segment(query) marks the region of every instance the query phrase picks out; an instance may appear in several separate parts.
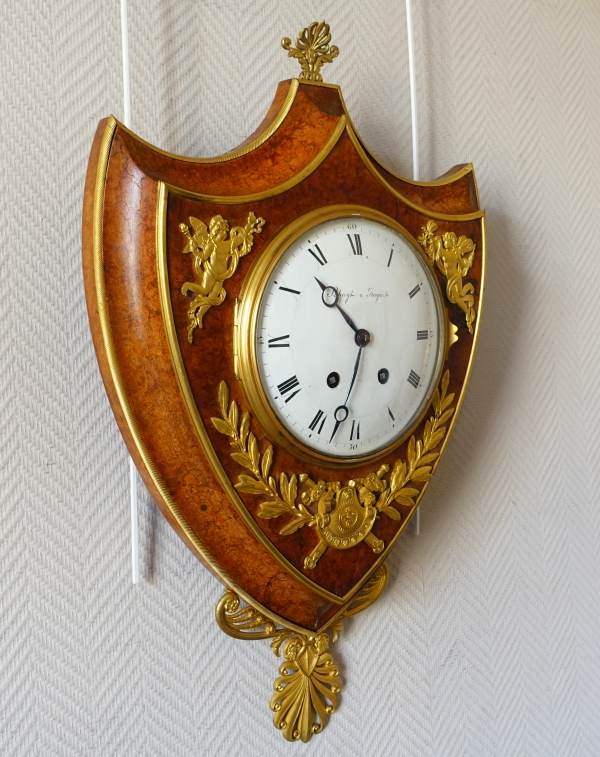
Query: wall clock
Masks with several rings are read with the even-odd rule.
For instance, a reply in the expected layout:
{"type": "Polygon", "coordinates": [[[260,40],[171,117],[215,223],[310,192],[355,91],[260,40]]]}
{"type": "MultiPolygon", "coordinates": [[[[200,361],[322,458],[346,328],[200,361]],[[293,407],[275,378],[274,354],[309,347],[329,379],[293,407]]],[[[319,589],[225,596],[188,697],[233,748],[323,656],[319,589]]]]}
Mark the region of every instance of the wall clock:
{"type": "Polygon", "coordinates": [[[472,165],[458,166],[434,182],[412,182],[387,169],[370,153],[353,126],[338,87],[321,81],[321,66],[339,55],[324,21],[305,28],[294,43],[284,38],[283,47],[303,65],[299,78],[281,82],[260,128],[235,150],[218,158],[196,159],[173,155],[151,146],[110,117],[99,123],[90,158],[84,200],[83,263],[90,323],[100,369],[119,428],[147,486],[164,515],[193,553],[227,588],[215,611],[218,624],[228,635],[242,639],[269,639],[281,662],[270,704],[275,725],[288,740],[307,740],[325,726],[336,705],[341,680],[331,652],[345,618],[367,608],[379,597],[388,579],[384,561],[416,509],[449,440],[469,377],[480,319],[485,263],[485,230],[472,165]]]}

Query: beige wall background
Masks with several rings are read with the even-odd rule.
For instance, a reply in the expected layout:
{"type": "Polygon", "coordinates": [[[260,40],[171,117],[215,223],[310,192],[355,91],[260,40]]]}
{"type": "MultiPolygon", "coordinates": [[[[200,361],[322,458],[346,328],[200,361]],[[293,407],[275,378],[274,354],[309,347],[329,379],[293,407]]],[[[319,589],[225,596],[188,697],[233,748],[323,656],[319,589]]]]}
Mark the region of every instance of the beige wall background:
{"type": "MultiPolygon", "coordinates": [[[[142,584],[131,587],[127,457],[102,387],[88,330],[80,267],[80,211],[88,152],[98,119],[110,113],[123,117],[118,0],[25,0],[0,4],[0,176],[2,191],[0,230],[0,755],[23,756],[336,755],[596,757],[600,752],[600,432],[598,312],[600,201],[600,4],[594,0],[414,0],[423,179],[434,178],[458,162],[473,161],[489,223],[489,275],[478,357],[457,428],[422,507],[422,536],[403,538],[390,559],[391,583],[376,607],[349,621],[335,652],[343,673],[343,699],[327,730],[306,746],[288,745],[271,725],[268,704],[278,662],[266,642],[235,642],[216,629],[212,611],[222,589],[181,544],[147,496],[140,500],[142,584]]],[[[229,150],[254,130],[269,105],[278,81],[297,72],[278,40],[325,16],[342,51],[325,76],[341,85],[353,118],[366,141],[392,168],[411,175],[410,120],[404,2],[400,0],[307,0],[300,6],[290,0],[130,0],[133,130],[170,152],[207,156],[229,150]]]]}

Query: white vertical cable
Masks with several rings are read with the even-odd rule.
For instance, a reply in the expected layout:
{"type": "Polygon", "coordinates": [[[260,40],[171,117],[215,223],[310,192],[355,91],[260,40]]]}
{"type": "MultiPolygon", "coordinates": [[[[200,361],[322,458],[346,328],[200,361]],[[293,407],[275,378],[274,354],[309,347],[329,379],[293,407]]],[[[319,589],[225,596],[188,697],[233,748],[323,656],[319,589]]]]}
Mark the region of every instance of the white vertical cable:
{"type": "Polygon", "coordinates": [[[137,492],[137,471],[133,460],[130,456],[129,460],[130,494],[131,518],[131,525],[132,565],[132,584],[139,584],[139,548],[138,523],[137,492]]]}
{"type": "MultiPolygon", "coordinates": [[[[414,52],[413,29],[411,0],[406,0],[407,35],[408,41],[408,51],[409,73],[411,112],[412,144],[413,170],[413,180],[419,181],[419,166],[418,133],[417,108],[414,52]]],[[[420,533],[420,510],[418,507],[413,516],[413,535],[417,537],[420,533]]]]}
{"type": "MultiPolygon", "coordinates": [[[[131,525],[132,565],[132,584],[139,584],[139,543],[137,487],[137,471],[132,458],[130,456],[129,463],[130,493],[131,525]]],[[[129,56],[128,23],[127,0],[121,0],[120,4],[121,14],[122,51],[123,87],[124,113],[123,123],[129,129],[131,124],[130,77],[129,56]]]]}
{"type": "Polygon", "coordinates": [[[413,180],[419,181],[419,166],[418,133],[417,108],[414,54],[413,29],[411,0],[406,0],[407,31],[408,41],[409,74],[410,88],[411,112],[412,138],[413,170],[413,180]]]}
{"type": "Polygon", "coordinates": [[[121,14],[122,48],[122,61],[123,79],[124,101],[124,125],[129,129],[131,125],[130,83],[129,49],[128,32],[128,19],[127,0],[121,0],[120,4],[121,14]]]}

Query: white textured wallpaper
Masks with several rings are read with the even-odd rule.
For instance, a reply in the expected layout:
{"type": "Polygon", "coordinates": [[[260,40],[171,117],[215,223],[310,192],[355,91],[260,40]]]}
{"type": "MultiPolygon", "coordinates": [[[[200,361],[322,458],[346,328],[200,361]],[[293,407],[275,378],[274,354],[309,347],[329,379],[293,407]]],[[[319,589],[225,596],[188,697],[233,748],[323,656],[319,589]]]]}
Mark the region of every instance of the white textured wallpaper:
{"type": "MultiPolygon", "coordinates": [[[[87,158],[97,121],[110,113],[123,117],[118,0],[24,0],[0,5],[0,178],[2,185],[0,242],[0,753],[3,757],[220,756],[315,755],[433,757],[597,757],[600,753],[600,342],[597,331],[600,284],[600,77],[600,4],[595,0],[414,0],[423,179],[434,178],[458,162],[473,161],[488,221],[489,265],[479,351],[459,422],[422,507],[422,535],[403,537],[389,560],[391,582],[374,608],[348,621],[334,652],[343,676],[342,702],[325,732],[307,745],[288,745],[270,723],[269,699],[278,664],[267,642],[237,642],[218,631],[212,613],[222,588],[192,557],[147,498],[140,501],[142,583],[131,586],[127,455],[105,396],[89,335],[80,264],[80,215],[87,158]]],[[[256,128],[270,103],[278,80],[296,75],[297,66],[278,45],[281,38],[324,16],[341,53],[324,75],[341,86],[354,121],[372,150],[396,169],[411,175],[410,120],[404,2],[384,0],[267,0],[130,0],[132,127],[140,136],[169,151],[206,156],[229,150],[256,128]]]]}

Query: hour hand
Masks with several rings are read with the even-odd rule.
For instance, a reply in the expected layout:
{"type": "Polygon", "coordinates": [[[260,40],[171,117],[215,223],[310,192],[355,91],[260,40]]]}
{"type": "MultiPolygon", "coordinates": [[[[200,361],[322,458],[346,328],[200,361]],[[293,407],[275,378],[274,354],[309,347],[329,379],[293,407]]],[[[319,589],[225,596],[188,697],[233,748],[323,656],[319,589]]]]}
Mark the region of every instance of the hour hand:
{"type": "Polygon", "coordinates": [[[322,299],[324,304],[328,307],[337,307],[337,308],[345,320],[355,333],[359,330],[358,329],[352,320],[339,305],[339,292],[333,287],[324,285],[320,280],[315,277],[315,279],[321,288],[322,290],[322,299]]]}

